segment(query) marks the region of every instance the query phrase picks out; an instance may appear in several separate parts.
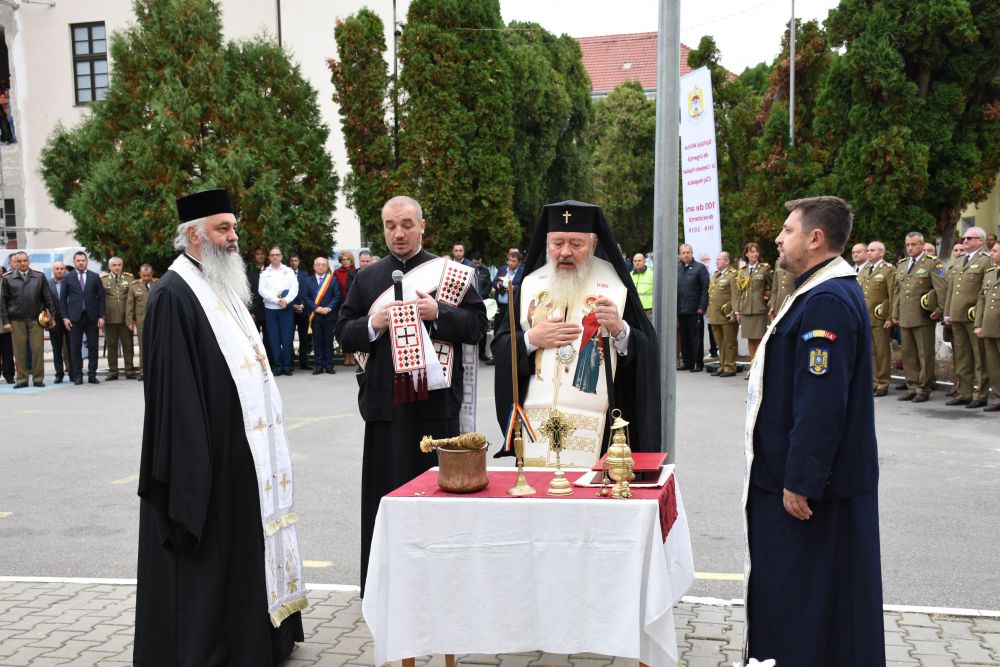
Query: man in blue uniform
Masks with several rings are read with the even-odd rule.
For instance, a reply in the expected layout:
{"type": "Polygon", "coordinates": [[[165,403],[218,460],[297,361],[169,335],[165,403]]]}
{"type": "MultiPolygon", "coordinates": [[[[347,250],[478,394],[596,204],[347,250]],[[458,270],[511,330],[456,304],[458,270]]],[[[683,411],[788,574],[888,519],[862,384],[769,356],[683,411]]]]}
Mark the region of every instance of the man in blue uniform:
{"type": "Polygon", "coordinates": [[[749,472],[744,492],[747,526],[747,657],[775,660],[780,665],[865,667],[885,664],[877,495],[878,469],[873,407],[870,326],[864,297],[852,266],[840,257],[853,225],[850,206],[840,198],[825,196],[787,202],[790,213],[776,241],[783,266],[795,275],[796,290],[766,335],[752,367],[748,399],[746,454],[749,472]]]}

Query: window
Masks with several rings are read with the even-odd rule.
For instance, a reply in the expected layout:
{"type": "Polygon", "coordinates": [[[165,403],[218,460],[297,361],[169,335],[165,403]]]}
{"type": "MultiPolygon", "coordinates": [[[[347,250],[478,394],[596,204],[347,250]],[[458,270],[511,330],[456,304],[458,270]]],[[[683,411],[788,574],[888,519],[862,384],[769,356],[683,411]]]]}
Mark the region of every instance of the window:
{"type": "Polygon", "coordinates": [[[105,99],[108,85],[108,67],[106,30],[103,22],[70,25],[73,50],[73,60],[76,100],[77,105],[105,99]]]}
{"type": "Polygon", "coordinates": [[[17,236],[15,228],[16,226],[15,199],[3,199],[3,205],[0,209],[0,216],[2,216],[4,232],[3,241],[3,246],[9,246],[10,242],[16,242],[17,236]]]}

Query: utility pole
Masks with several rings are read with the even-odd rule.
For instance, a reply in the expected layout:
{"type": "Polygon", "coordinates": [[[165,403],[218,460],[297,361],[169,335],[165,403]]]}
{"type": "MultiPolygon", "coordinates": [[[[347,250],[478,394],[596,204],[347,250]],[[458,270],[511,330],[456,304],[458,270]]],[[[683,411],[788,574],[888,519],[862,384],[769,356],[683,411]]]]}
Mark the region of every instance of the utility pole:
{"type": "Polygon", "coordinates": [[[660,363],[661,411],[660,450],[668,453],[668,462],[676,462],[675,438],[676,428],[676,338],[677,306],[676,275],[678,224],[679,138],[680,0],[659,0],[654,193],[654,264],[660,278],[654,282],[654,326],[658,335],[660,363]]]}
{"type": "Polygon", "coordinates": [[[392,140],[393,148],[394,168],[398,168],[399,164],[399,152],[398,141],[399,123],[398,119],[399,109],[398,82],[398,40],[401,33],[400,25],[397,20],[397,1],[393,0],[393,13],[392,17],[393,41],[393,82],[392,86],[393,106],[393,129],[392,140]]]}
{"type": "Polygon", "coordinates": [[[790,125],[789,130],[790,144],[794,149],[795,143],[794,121],[795,115],[795,69],[796,55],[795,56],[796,36],[795,1],[791,0],[791,6],[792,14],[789,26],[790,36],[789,89],[789,121],[790,125]]]}

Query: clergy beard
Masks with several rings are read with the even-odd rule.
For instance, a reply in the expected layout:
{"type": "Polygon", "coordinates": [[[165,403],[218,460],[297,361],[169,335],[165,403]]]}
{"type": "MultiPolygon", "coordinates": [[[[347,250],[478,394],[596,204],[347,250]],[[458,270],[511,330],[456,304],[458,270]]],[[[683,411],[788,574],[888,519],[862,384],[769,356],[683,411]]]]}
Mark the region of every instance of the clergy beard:
{"type": "Polygon", "coordinates": [[[565,261],[554,260],[550,257],[547,265],[552,276],[549,286],[550,295],[554,309],[558,312],[565,310],[580,293],[591,274],[593,263],[593,255],[576,265],[573,260],[565,261]],[[575,270],[571,272],[557,268],[559,263],[566,264],[575,264],[575,270]]]}
{"type": "Polygon", "coordinates": [[[252,303],[249,283],[244,262],[236,250],[235,244],[232,244],[232,253],[227,246],[219,247],[212,243],[206,236],[201,235],[201,258],[203,275],[214,290],[223,295],[227,295],[241,303],[249,308],[252,303]]]}

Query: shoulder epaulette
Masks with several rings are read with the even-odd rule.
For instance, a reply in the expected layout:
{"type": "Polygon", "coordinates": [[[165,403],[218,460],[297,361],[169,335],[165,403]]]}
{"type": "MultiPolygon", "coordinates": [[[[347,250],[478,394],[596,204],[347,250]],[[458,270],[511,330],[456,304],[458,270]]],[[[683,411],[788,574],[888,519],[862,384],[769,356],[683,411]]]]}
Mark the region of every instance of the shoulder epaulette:
{"type": "Polygon", "coordinates": [[[903,258],[899,260],[898,259],[897,264],[903,264],[907,262],[909,258],[903,258]]]}

